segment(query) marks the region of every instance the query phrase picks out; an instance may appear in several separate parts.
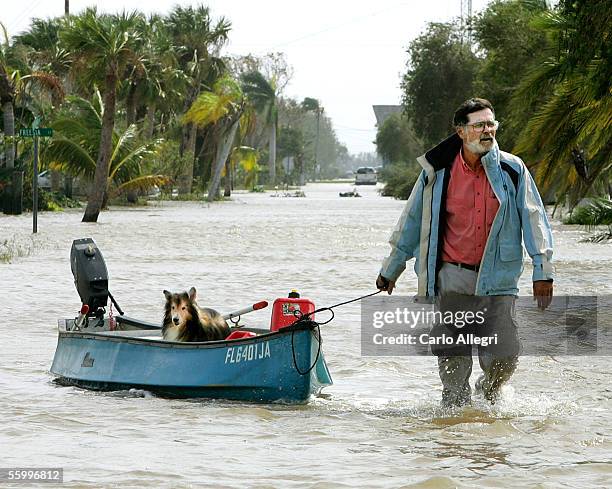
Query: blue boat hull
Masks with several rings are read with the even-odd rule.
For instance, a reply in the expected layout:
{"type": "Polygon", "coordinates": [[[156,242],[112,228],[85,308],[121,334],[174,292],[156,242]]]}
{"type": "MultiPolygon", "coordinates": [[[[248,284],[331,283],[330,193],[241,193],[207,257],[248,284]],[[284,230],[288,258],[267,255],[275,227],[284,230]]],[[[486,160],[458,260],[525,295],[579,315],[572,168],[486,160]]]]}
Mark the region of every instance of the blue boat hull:
{"type": "Polygon", "coordinates": [[[323,387],[332,383],[331,377],[320,348],[317,331],[310,328],[274,332],[247,339],[201,343],[178,343],[140,337],[135,333],[147,333],[142,331],[98,332],[68,331],[60,327],[57,347],[51,370],[58,378],[58,383],[98,390],[122,390],[132,388],[144,389],[165,397],[196,398],[213,398],[265,402],[275,401],[304,402],[323,387]]]}

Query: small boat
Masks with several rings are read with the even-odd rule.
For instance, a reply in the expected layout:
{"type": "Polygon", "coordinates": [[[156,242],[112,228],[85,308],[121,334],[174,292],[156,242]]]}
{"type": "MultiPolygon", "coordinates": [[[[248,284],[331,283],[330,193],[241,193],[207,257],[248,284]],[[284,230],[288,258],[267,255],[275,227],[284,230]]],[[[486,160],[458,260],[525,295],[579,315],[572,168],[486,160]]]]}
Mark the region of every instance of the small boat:
{"type": "MultiPolygon", "coordinates": [[[[83,306],[79,317],[58,320],[58,342],[51,370],[59,384],[105,391],[140,389],[165,397],[192,398],[214,398],[261,402],[304,402],[333,382],[321,348],[320,330],[309,317],[315,306],[310,301],[292,296],[276,300],[273,308],[271,329],[234,326],[230,335],[225,340],[204,342],[173,342],[162,339],[161,326],[125,316],[108,290],[106,267],[99,250],[90,238],[73,242],[71,257],[71,267],[83,306]],[[105,310],[108,297],[115,305],[120,315],[114,316],[105,310]],[[304,313],[303,320],[296,320],[295,309],[304,313]]],[[[231,313],[225,317],[232,319],[239,314],[231,313]]]]}
{"type": "Polygon", "coordinates": [[[356,190],[352,190],[354,191],[340,192],[339,195],[341,197],[361,197],[361,196],[356,190]]]}

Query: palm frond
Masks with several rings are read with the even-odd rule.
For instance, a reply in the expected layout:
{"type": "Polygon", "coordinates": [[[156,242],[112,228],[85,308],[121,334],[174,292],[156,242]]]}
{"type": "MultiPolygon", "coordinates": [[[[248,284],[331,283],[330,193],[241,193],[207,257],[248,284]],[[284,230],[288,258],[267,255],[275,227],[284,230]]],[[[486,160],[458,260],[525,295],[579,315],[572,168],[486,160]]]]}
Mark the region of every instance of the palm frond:
{"type": "Polygon", "coordinates": [[[56,75],[49,73],[39,71],[26,75],[21,78],[21,83],[26,84],[33,82],[50,91],[55,93],[60,100],[63,100],[65,96],[63,85],[60,79],[56,75]]]}
{"type": "Polygon", "coordinates": [[[162,142],[161,138],[153,141],[133,148],[128,152],[119,160],[111,159],[109,179],[111,180],[122,180],[131,177],[127,167],[137,167],[146,156],[153,156],[157,153],[158,149],[162,142]],[[118,178],[121,174],[124,178],[118,178]]]}
{"type": "Polygon", "coordinates": [[[118,195],[125,192],[132,191],[146,191],[155,186],[163,186],[168,184],[172,181],[168,176],[162,175],[144,175],[132,179],[117,186],[111,193],[111,195],[118,195]]]}
{"type": "Polygon", "coordinates": [[[75,176],[84,176],[89,179],[93,178],[96,166],[96,162],[92,157],[89,152],[82,147],[79,143],[58,135],[52,139],[50,143],[41,154],[41,161],[44,161],[50,168],[66,172],[75,176]]]}
{"type": "Polygon", "coordinates": [[[255,149],[251,147],[247,146],[239,146],[241,147],[233,148],[231,156],[232,160],[235,164],[239,164],[246,172],[255,171],[259,170],[258,162],[259,156],[259,152],[255,149]]]}
{"type": "Polygon", "coordinates": [[[260,71],[253,71],[241,75],[242,89],[257,111],[261,114],[263,119],[268,124],[272,123],[275,119],[276,105],[276,99],[277,97],[274,80],[268,81],[260,71]]]}
{"type": "Polygon", "coordinates": [[[183,123],[194,123],[201,127],[217,122],[230,115],[237,110],[237,106],[242,99],[242,92],[237,82],[228,76],[224,76],[215,83],[212,91],[205,91],[200,94],[191,107],[183,117],[183,123]]]}
{"type": "Polygon", "coordinates": [[[2,33],[4,49],[8,48],[9,44],[9,36],[8,31],[4,23],[0,22],[0,29],[2,33]]]}
{"type": "Polygon", "coordinates": [[[223,104],[221,97],[212,92],[202,92],[194,102],[191,107],[184,115],[182,118],[183,124],[194,123],[201,127],[214,123],[226,116],[229,112],[229,107],[223,104]]]}
{"type": "Polygon", "coordinates": [[[119,135],[115,144],[111,158],[111,162],[115,161],[120,153],[124,152],[126,146],[131,144],[135,139],[137,135],[137,127],[135,124],[131,124],[123,133],[119,135]]]}

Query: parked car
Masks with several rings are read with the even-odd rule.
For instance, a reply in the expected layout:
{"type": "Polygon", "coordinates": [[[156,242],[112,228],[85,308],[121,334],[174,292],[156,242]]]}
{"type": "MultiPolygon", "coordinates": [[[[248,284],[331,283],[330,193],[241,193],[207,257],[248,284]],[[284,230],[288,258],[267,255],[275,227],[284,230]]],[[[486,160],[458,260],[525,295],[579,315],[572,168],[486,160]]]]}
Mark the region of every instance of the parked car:
{"type": "Polygon", "coordinates": [[[160,189],[157,185],[153,185],[146,193],[146,197],[150,199],[155,199],[160,197],[161,195],[161,191],[160,189]]]}
{"type": "Polygon", "coordinates": [[[376,185],[377,181],[377,177],[376,170],[372,167],[361,167],[357,169],[355,176],[355,185],[376,185]]]}
{"type": "Polygon", "coordinates": [[[46,190],[51,189],[51,175],[49,170],[46,170],[38,174],[38,187],[46,190]]]}

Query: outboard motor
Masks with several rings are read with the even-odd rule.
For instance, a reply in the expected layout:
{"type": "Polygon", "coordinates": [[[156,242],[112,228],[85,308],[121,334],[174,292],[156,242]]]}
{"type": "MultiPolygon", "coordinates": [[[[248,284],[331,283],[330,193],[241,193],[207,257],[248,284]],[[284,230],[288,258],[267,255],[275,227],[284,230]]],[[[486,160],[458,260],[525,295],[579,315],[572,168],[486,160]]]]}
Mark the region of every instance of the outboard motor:
{"type": "Polygon", "coordinates": [[[296,322],[302,315],[310,314],[310,319],[314,320],[315,303],[310,300],[305,298],[300,298],[300,295],[295,289],[289,293],[287,298],[278,298],[274,301],[271,320],[270,331],[277,331],[282,328],[289,326],[296,322]]]}
{"type": "Polygon", "coordinates": [[[109,295],[108,286],[108,274],[106,266],[100,250],[91,238],[75,239],[72,245],[70,257],[72,274],[73,274],[76,288],[83,304],[88,306],[88,316],[100,316],[100,308],[102,315],[107,304],[109,295]]]}

